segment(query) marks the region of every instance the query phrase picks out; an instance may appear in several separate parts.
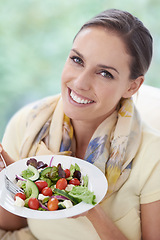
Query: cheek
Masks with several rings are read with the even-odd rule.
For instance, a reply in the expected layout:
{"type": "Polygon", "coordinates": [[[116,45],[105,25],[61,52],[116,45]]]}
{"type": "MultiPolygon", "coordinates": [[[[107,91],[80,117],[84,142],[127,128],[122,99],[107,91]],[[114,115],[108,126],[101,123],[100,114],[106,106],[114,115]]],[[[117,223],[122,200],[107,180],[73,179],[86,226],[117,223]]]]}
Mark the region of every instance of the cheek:
{"type": "Polygon", "coordinates": [[[61,81],[63,84],[66,80],[66,76],[67,70],[66,72],[66,67],[64,66],[61,76],[61,81]]]}
{"type": "Polygon", "coordinates": [[[69,67],[65,66],[62,73],[61,78],[61,83],[64,84],[68,82],[72,79],[71,70],[70,71],[69,67]]]}
{"type": "Polygon", "coordinates": [[[107,106],[109,103],[109,105],[113,105],[113,106],[117,104],[120,100],[122,96],[121,92],[117,86],[112,86],[108,85],[107,87],[105,86],[106,87],[101,87],[101,90],[100,88],[98,89],[97,87],[97,93],[99,93],[99,98],[101,99],[101,103],[102,101],[105,105],[107,102],[107,106]]]}
{"type": "Polygon", "coordinates": [[[114,96],[116,93],[116,89],[114,85],[113,83],[113,85],[108,82],[109,83],[105,82],[99,82],[95,85],[94,86],[95,90],[99,96],[103,97],[103,98],[105,97],[106,98],[110,96],[114,96]]]}

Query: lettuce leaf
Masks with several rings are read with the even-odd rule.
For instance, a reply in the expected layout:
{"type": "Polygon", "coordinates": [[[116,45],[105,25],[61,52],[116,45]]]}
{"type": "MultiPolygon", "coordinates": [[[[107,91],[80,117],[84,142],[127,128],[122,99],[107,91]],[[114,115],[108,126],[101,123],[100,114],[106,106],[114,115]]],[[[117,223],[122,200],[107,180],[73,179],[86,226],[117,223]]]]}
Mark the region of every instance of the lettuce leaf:
{"type": "Polygon", "coordinates": [[[71,164],[70,169],[70,174],[72,177],[75,171],[80,171],[80,168],[76,162],[75,165],[71,164]]]}
{"type": "Polygon", "coordinates": [[[88,204],[92,204],[95,205],[96,203],[96,195],[95,197],[94,192],[91,192],[90,189],[89,191],[87,187],[81,186],[74,186],[70,192],[69,191],[69,195],[71,195],[73,197],[78,199],[79,200],[83,201],[88,204]]]}
{"type": "Polygon", "coordinates": [[[28,179],[34,175],[34,173],[28,169],[23,171],[22,172],[22,177],[26,179],[28,179]]]}
{"type": "Polygon", "coordinates": [[[88,187],[88,175],[84,176],[83,177],[83,185],[84,187],[88,187]]]}

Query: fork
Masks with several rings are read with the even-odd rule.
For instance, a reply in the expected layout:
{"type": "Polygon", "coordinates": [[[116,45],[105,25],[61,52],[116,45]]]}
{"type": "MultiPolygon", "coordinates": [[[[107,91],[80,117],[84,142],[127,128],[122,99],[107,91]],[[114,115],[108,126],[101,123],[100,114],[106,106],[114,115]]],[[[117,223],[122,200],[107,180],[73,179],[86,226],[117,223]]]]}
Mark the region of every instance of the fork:
{"type": "Polygon", "coordinates": [[[2,159],[5,169],[5,175],[4,173],[5,180],[5,186],[7,190],[14,194],[19,193],[17,192],[22,192],[23,194],[23,190],[20,188],[10,180],[6,174],[6,170],[7,166],[5,161],[1,153],[0,154],[0,158],[2,159]]]}

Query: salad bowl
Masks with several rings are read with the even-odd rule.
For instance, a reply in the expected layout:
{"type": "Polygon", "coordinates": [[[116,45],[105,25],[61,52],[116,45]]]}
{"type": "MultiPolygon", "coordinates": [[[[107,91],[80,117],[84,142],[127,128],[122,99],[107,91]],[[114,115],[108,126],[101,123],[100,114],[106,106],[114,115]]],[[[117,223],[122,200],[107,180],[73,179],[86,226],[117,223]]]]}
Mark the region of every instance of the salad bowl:
{"type": "MultiPolygon", "coordinates": [[[[12,194],[5,188],[4,176],[5,174],[4,169],[0,174],[0,180],[1,184],[0,193],[0,204],[3,208],[12,213],[26,218],[41,219],[57,219],[70,217],[78,215],[83,213],[91,209],[101,202],[105,196],[107,192],[108,186],[107,180],[105,176],[99,168],[92,164],[84,160],[69,156],[57,155],[44,155],[40,156],[36,156],[32,157],[38,161],[42,161],[49,165],[52,157],[53,160],[51,164],[56,166],[60,163],[64,169],[68,168],[72,165],[78,164],[80,168],[82,176],[88,175],[88,189],[95,194],[96,198],[96,205],[88,204],[83,201],[74,206],[70,208],[60,210],[52,211],[41,211],[35,210],[28,208],[15,206],[14,202],[14,198],[12,194]]],[[[26,158],[18,161],[10,165],[6,168],[7,172],[7,176],[9,177],[11,181],[15,182],[16,175],[21,175],[22,171],[28,168],[26,164],[30,158],[26,158]]]]}

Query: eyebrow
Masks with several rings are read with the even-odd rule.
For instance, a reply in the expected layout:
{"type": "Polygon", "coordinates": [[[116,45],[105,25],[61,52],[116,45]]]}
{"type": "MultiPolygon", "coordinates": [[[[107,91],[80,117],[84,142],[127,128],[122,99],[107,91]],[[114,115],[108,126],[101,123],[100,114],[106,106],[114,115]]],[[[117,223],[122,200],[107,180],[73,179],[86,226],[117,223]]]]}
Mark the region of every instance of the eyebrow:
{"type": "Polygon", "coordinates": [[[75,49],[74,48],[70,50],[74,52],[77,54],[77,55],[84,59],[84,56],[75,49]]]}
{"type": "MultiPolygon", "coordinates": [[[[111,66],[107,66],[102,64],[98,64],[98,67],[106,69],[110,69],[118,73],[119,75],[119,71],[115,68],[111,66]]],[[[75,48],[71,49],[71,51],[75,52],[77,55],[83,59],[84,59],[84,56],[75,49],[73,49],[75,48]]]]}
{"type": "Polygon", "coordinates": [[[109,66],[99,64],[98,66],[105,69],[109,69],[113,70],[119,74],[119,72],[116,68],[109,66]]]}

